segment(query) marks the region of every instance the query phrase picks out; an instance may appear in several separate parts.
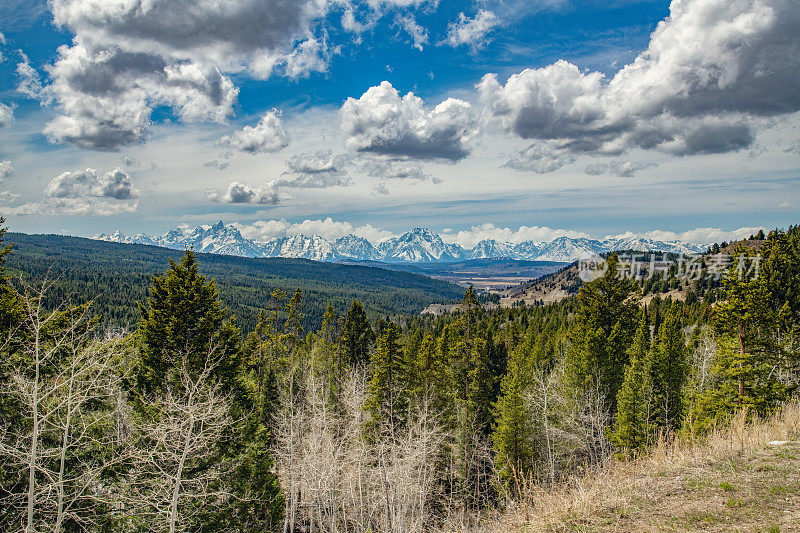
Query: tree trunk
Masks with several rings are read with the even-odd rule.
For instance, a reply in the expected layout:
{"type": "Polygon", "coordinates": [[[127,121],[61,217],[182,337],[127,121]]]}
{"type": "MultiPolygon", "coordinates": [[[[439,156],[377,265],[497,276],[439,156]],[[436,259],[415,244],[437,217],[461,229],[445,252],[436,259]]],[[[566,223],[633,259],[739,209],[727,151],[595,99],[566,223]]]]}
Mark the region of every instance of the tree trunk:
{"type": "Polygon", "coordinates": [[[58,478],[57,487],[58,485],[57,516],[54,531],[60,532],[62,527],[64,516],[64,478],[67,449],[73,411],[73,403],[72,405],[74,378],[74,368],[72,368],[73,374],[70,378],[67,400],[67,414],[62,435],[62,444],[60,452],[60,457],[58,478]]]}
{"type": "Polygon", "coordinates": [[[33,522],[34,517],[35,491],[36,457],[38,452],[39,428],[39,415],[38,410],[39,399],[38,394],[39,390],[40,368],[40,354],[39,331],[37,327],[35,338],[35,346],[34,350],[35,358],[35,372],[34,389],[32,393],[33,423],[31,445],[28,469],[29,470],[28,481],[27,508],[27,516],[26,533],[34,533],[33,522]]]}
{"type": "Polygon", "coordinates": [[[194,422],[194,416],[189,419],[188,427],[184,441],[184,445],[182,453],[175,476],[175,482],[171,502],[169,522],[169,529],[170,533],[175,533],[175,529],[177,520],[178,507],[178,503],[180,495],[180,487],[182,480],[182,473],[184,468],[190,445],[194,422]]]}
{"type": "MultiPolygon", "coordinates": [[[[745,347],[744,340],[745,332],[744,323],[740,323],[738,333],[739,333],[740,353],[741,358],[740,363],[740,369],[746,356],[745,351],[745,347]]],[[[744,381],[743,377],[740,372],[738,383],[738,399],[737,403],[740,407],[743,403],[744,391],[744,381]]]]}

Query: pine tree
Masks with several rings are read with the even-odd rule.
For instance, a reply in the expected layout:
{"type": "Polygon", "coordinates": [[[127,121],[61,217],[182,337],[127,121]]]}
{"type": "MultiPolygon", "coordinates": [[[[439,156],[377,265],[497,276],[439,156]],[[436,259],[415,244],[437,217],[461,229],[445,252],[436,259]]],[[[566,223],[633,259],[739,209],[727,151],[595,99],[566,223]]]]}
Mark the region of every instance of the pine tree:
{"type": "Polygon", "coordinates": [[[608,259],[608,269],[603,277],[582,286],[578,294],[577,307],[568,335],[570,346],[567,356],[567,371],[565,375],[570,385],[580,390],[595,388],[613,402],[621,385],[627,360],[627,349],[630,345],[636,326],[635,322],[636,310],[632,303],[626,301],[633,288],[631,281],[617,277],[617,259],[615,254],[608,259]]]}
{"type": "Polygon", "coordinates": [[[478,309],[474,289],[470,289],[465,294],[463,310],[459,318],[456,330],[447,334],[450,376],[449,380],[455,401],[455,423],[457,446],[456,451],[457,469],[464,506],[474,504],[484,489],[480,480],[484,478],[491,465],[484,463],[476,457],[475,451],[491,437],[491,407],[495,397],[494,377],[491,372],[487,342],[478,336],[477,319],[478,309]]]}
{"type": "Polygon", "coordinates": [[[507,489],[513,489],[510,482],[517,474],[523,477],[531,471],[535,457],[534,434],[534,422],[526,404],[527,389],[530,382],[526,359],[524,350],[517,349],[512,354],[508,363],[508,371],[501,381],[501,395],[493,407],[495,426],[492,435],[493,448],[495,452],[495,465],[500,476],[507,489]]]}
{"type": "MultiPolygon", "coordinates": [[[[249,361],[244,360],[239,344],[239,331],[219,301],[215,283],[199,274],[196,254],[188,250],[178,265],[171,260],[169,272],[161,276],[154,276],[148,301],[140,306],[141,317],[138,333],[140,355],[135,375],[136,387],[130,391],[144,419],[161,420],[163,414],[159,410],[166,400],[182,397],[184,384],[188,381],[201,388],[212,390],[220,383],[233,400],[230,411],[224,414],[230,428],[200,465],[194,467],[195,473],[210,472],[222,465],[233,466],[220,481],[219,493],[230,494],[230,503],[198,518],[207,530],[225,530],[262,531],[275,525],[281,517],[282,500],[277,478],[271,470],[272,460],[269,451],[269,418],[274,406],[275,385],[271,361],[266,361],[272,322],[262,321],[261,331],[249,339],[249,361]],[[255,378],[248,370],[249,365],[255,373],[255,378]]],[[[298,311],[289,315],[294,334],[301,317],[298,311]]]]}
{"type": "Polygon", "coordinates": [[[403,351],[403,364],[407,378],[407,386],[410,393],[419,390],[422,377],[417,371],[416,367],[418,360],[420,351],[422,347],[422,335],[419,329],[414,328],[413,331],[408,332],[406,336],[406,342],[403,351]]]}
{"type": "Polygon", "coordinates": [[[354,300],[346,316],[345,322],[342,331],[342,358],[348,365],[367,364],[370,358],[370,350],[375,341],[375,335],[370,325],[365,312],[360,302],[354,300]]]}
{"type": "Polygon", "coordinates": [[[724,299],[715,307],[714,322],[720,335],[717,342],[718,348],[706,389],[694,395],[692,399],[690,423],[694,429],[701,432],[726,419],[738,408],[763,416],[767,415],[783,401],[789,398],[797,384],[785,378],[797,371],[798,359],[791,332],[797,329],[796,315],[791,305],[797,302],[800,277],[797,264],[800,253],[796,244],[791,244],[792,232],[785,234],[776,231],[769,234],[765,249],[766,259],[758,276],[738,271],[740,263],[757,260],[748,252],[738,248],[731,267],[724,281],[724,299]]]}
{"type": "Polygon", "coordinates": [[[5,265],[7,259],[13,248],[13,244],[7,245],[2,244],[7,230],[3,226],[5,219],[0,216],[0,331],[6,332],[11,331],[12,327],[19,323],[22,317],[22,310],[20,301],[18,296],[11,286],[5,265]]]}
{"type": "Polygon", "coordinates": [[[138,334],[141,346],[139,364],[136,377],[139,391],[145,394],[157,393],[168,384],[175,385],[173,371],[185,364],[191,375],[199,374],[213,360],[215,368],[212,378],[220,378],[234,386],[241,367],[239,344],[239,332],[232,318],[227,318],[227,310],[221,306],[214,280],[209,281],[199,273],[196,253],[187,250],[180,263],[170,262],[170,269],[165,275],[153,277],[149,296],[146,302],[139,304],[141,318],[139,323],[138,334]]]}
{"type": "Polygon", "coordinates": [[[646,364],[650,350],[650,330],[644,312],[629,353],[630,361],[625,371],[622,387],[617,396],[617,413],[613,431],[611,435],[612,442],[621,450],[623,455],[638,452],[647,444],[650,431],[650,416],[651,392],[649,372],[646,364]]]}
{"type": "Polygon", "coordinates": [[[763,365],[767,356],[773,353],[771,340],[766,332],[772,328],[775,316],[770,312],[769,305],[770,297],[765,277],[753,278],[738,275],[733,266],[725,279],[725,300],[717,307],[717,322],[720,329],[738,340],[738,353],[730,358],[731,367],[724,372],[737,380],[738,387],[736,405],[754,404],[757,399],[753,397],[753,390],[748,391],[748,381],[755,385],[759,378],[759,369],[764,370],[763,365]]]}
{"type": "Polygon", "coordinates": [[[286,309],[287,316],[284,325],[284,334],[288,349],[293,358],[299,345],[303,342],[305,333],[302,325],[303,317],[301,310],[302,298],[302,292],[300,288],[297,288],[287,304],[286,309]]]}
{"type": "Polygon", "coordinates": [[[684,386],[688,378],[689,370],[688,355],[685,342],[685,337],[681,328],[681,324],[675,305],[668,312],[658,332],[656,346],[652,351],[648,366],[652,385],[654,422],[668,431],[672,431],[679,427],[684,408],[683,400],[684,386]]]}
{"type": "Polygon", "coordinates": [[[330,343],[336,342],[338,336],[337,327],[339,318],[337,314],[334,310],[332,304],[329,303],[323,316],[322,326],[321,327],[318,334],[325,342],[330,343]]]}
{"type": "Polygon", "coordinates": [[[245,367],[245,378],[249,390],[250,404],[253,408],[253,416],[257,423],[271,431],[273,419],[278,400],[278,392],[277,375],[279,367],[279,358],[282,351],[282,343],[275,329],[276,313],[274,312],[269,316],[262,310],[259,314],[259,318],[255,330],[249,333],[242,347],[242,356],[245,367]]]}
{"type": "Polygon", "coordinates": [[[379,340],[377,349],[372,356],[372,375],[368,387],[368,395],[365,405],[365,410],[370,414],[372,427],[386,427],[393,436],[400,427],[407,407],[406,392],[404,376],[403,356],[399,343],[399,333],[394,323],[388,322],[379,340]]]}

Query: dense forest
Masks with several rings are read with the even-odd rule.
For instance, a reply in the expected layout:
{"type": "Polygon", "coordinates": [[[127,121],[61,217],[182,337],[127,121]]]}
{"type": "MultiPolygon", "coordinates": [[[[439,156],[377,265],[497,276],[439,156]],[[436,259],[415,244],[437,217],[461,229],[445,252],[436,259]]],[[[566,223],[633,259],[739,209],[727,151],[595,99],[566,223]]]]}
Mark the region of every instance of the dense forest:
{"type": "MultiPolygon", "coordinates": [[[[733,257],[720,279],[683,300],[653,298],[643,306],[644,284],[618,274],[624,266],[611,254],[606,272],[561,303],[506,309],[481,307],[474,290],[466,290],[460,312],[443,316],[371,316],[357,299],[344,311],[331,304],[312,330],[304,317],[308,291],[276,286],[251,327],[240,330],[213,280],[202,275],[197,255],[189,251],[154,277],[140,271],[124,279],[145,286],[131,290],[140,302],[130,333],[101,328],[90,303],[72,306],[69,299],[49,295],[63,286],[56,276],[13,279],[8,269],[0,272],[0,388],[0,529],[33,531],[397,531],[477,530],[488,511],[513,504],[530,485],[553,486],[578,472],[634,457],[660,441],[681,434],[702,435],[742,412],[751,417],[768,415],[794,396],[800,383],[800,227],[765,235],[759,246],[732,245],[733,257]]],[[[720,263],[713,252],[702,259],[701,273],[720,263]]],[[[5,247],[0,264],[11,265],[17,250],[5,247]]],[[[205,260],[202,271],[215,275],[205,260]]]]}
{"type": "MultiPolygon", "coordinates": [[[[290,292],[299,285],[303,285],[304,307],[303,324],[305,328],[319,329],[326,306],[330,304],[339,312],[345,312],[353,299],[359,299],[371,319],[388,315],[417,313],[432,303],[459,301],[463,291],[454,285],[411,273],[395,272],[373,267],[344,265],[297,259],[256,259],[210,254],[198,254],[198,261],[204,273],[215,280],[222,302],[236,317],[238,324],[247,332],[255,327],[259,311],[269,306],[274,289],[290,292]]],[[[152,276],[161,272],[170,259],[178,261],[183,252],[151,246],[112,243],[72,237],[8,233],[7,241],[14,244],[14,253],[8,260],[9,273],[22,275],[30,281],[48,278],[53,282],[46,296],[46,305],[51,306],[68,299],[77,304],[92,300],[92,311],[99,317],[102,326],[133,328],[139,317],[137,302],[145,300],[152,276]]]]}

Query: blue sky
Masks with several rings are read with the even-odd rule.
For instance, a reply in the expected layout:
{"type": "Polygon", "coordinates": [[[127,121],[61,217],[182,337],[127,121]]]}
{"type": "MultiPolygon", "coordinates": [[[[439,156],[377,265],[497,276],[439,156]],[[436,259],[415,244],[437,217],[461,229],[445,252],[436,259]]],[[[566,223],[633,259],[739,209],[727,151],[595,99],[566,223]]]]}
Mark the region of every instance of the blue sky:
{"type": "Polygon", "coordinates": [[[0,209],[12,230],[87,235],[115,230],[159,234],[181,224],[237,223],[247,237],[265,239],[303,230],[334,237],[349,230],[375,241],[423,224],[468,247],[482,237],[545,240],[563,234],[601,236],[630,232],[699,241],[742,235],[754,228],[797,224],[800,171],[800,17],[792,0],[589,1],[305,0],[289,3],[270,0],[188,1],[0,0],[0,209]]]}

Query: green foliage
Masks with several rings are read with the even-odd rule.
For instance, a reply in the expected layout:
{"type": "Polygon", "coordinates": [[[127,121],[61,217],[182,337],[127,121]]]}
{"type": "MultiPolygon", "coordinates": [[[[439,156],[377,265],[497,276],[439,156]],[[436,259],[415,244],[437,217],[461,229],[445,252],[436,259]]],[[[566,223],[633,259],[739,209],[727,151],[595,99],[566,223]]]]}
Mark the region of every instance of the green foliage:
{"type": "Polygon", "coordinates": [[[138,404],[153,417],[159,417],[160,397],[183,387],[187,378],[221,384],[233,396],[234,404],[228,415],[234,422],[226,444],[202,464],[194,466],[194,470],[214,469],[216,464],[232,463],[235,467],[229,477],[223,480],[235,496],[232,504],[210,514],[201,513],[204,529],[221,530],[232,528],[249,531],[273,530],[279,522],[282,510],[282,499],[277,478],[271,471],[270,440],[269,428],[277,396],[275,348],[284,344],[295,345],[302,340],[301,292],[297,290],[287,306],[286,332],[278,343],[266,342],[276,340],[273,322],[262,313],[255,332],[249,335],[244,350],[239,347],[240,333],[220,303],[215,283],[199,273],[196,253],[187,250],[180,263],[170,262],[170,269],[163,276],[154,276],[148,300],[140,306],[141,318],[137,332],[140,348],[139,362],[135,371],[136,386],[133,392],[138,404]]]}
{"type": "MultiPolygon", "coordinates": [[[[766,416],[794,393],[800,380],[797,339],[800,314],[800,231],[795,227],[748,242],[738,253],[763,255],[759,277],[738,277],[738,258],[722,283],[695,284],[686,302],[659,297],[640,310],[636,283],[617,278],[615,255],[604,278],[582,285],[577,296],[551,305],[483,308],[473,287],[467,290],[457,312],[444,316],[418,315],[420,301],[450,299],[453,288],[405,274],[299,261],[266,261],[187,254],[150,280],[152,265],[176,254],[168,250],[24,236],[10,257],[8,247],[0,249],[0,322],[14,324],[19,299],[8,281],[4,264],[35,278],[43,275],[48,259],[69,257],[75,267],[56,287],[60,299],[77,291],[101,301],[106,325],[127,314],[116,314],[152,280],[137,331],[122,341],[136,369],[127,389],[134,401],[134,422],[161,420],[167,392],[180,387],[179,369],[198,377],[211,360],[215,369],[209,379],[232,395],[228,430],[202,459],[190,461],[193,475],[218,471],[226,473],[211,487],[226,498],[225,505],[200,514],[191,527],[200,530],[275,531],[282,523],[284,499],[275,472],[288,469],[285,449],[277,466],[270,451],[285,445],[286,427],[291,423],[293,446],[314,446],[305,439],[327,436],[336,450],[339,428],[332,431],[307,418],[312,395],[330,416],[331,427],[358,428],[359,444],[386,452],[378,461],[394,461],[391,451],[428,431],[444,437],[424,452],[425,461],[433,465],[428,506],[436,514],[456,500],[466,508],[481,509],[517,488],[516,480],[557,480],[583,465],[601,463],[609,452],[607,436],[620,456],[644,452],[658,431],[674,432],[680,425],[699,432],[723,422],[740,408],[766,416]],[[351,413],[362,386],[368,390],[363,413],[351,413]],[[230,315],[247,316],[244,342],[230,315]],[[363,440],[362,416],[370,430],[363,440]],[[79,272],[92,259],[98,264],[79,272]]],[[[0,382],[26,357],[16,345],[5,344],[0,362],[0,382]]],[[[672,271],[642,283],[641,292],[663,291],[681,283],[672,271]]],[[[1,490],[24,481],[18,473],[0,463],[1,490]]],[[[0,415],[10,421],[21,408],[0,395],[0,415]]],[[[128,465],[108,474],[121,487],[135,471],[128,465]]],[[[287,481],[287,501],[304,505],[297,486],[287,481]]],[[[67,358],[55,359],[45,377],[57,376],[67,358]]],[[[56,322],[69,323],[81,309],[69,311],[56,322]]]]}
{"type": "Polygon", "coordinates": [[[797,374],[799,357],[796,343],[798,291],[800,284],[800,234],[797,227],[791,227],[788,232],[771,232],[762,250],[763,259],[757,276],[742,267],[754,264],[754,252],[742,248],[738,249],[732,265],[724,281],[724,299],[718,303],[714,317],[714,323],[720,336],[719,347],[710,375],[710,385],[704,390],[693,393],[690,423],[695,430],[702,431],[727,419],[735,410],[740,409],[763,416],[771,412],[790,396],[797,386],[797,374]]]}
{"type": "Polygon", "coordinates": [[[0,216],[0,331],[10,331],[12,327],[18,324],[21,319],[22,314],[21,303],[16,293],[11,286],[8,273],[6,269],[6,262],[13,249],[13,244],[3,244],[7,229],[3,225],[6,220],[0,216]]]}
{"type": "Polygon", "coordinates": [[[530,384],[530,371],[525,350],[518,349],[513,352],[508,364],[508,370],[501,382],[501,395],[493,407],[495,426],[492,435],[493,448],[495,452],[495,464],[501,479],[508,491],[516,488],[511,481],[521,478],[525,478],[532,470],[535,453],[534,421],[527,404],[530,384]]]}
{"type": "Polygon", "coordinates": [[[385,328],[378,342],[378,346],[372,357],[371,366],[372,375],[368,387],[368,395],[365,405],[365,409],[371,418],[371,423],[374,427],[387,428],[393,434],[401,427],[406,414],[407,404],[406,372],[403,355],[399,343],[399,333],[394,323],[389,322],[385,328]]]}
{"type": "Polygon", "coordinates": [[[232,319],[226,318],[227,312],[220,304],[215,283],[198,273],[197,254],[187,250],[180,263],[170,262],[170,269],[164,276],[153,276],[150,294],[145,304],[140,304],[141,318],[138,329],[141,346],[140,364],[136,374],[137,391],[143,394],[153,394],[164,390],[167,385],[174,386],[179,385],[174,371],[185,366],[191,376],[195,376],[213,365],[212,377],[222,379],[232,386],[236,381],[241,365],[239,346],[239,332],[232,319]]]}
{"type": "Polygon", "coordinates": [[[568,336],[570,348],[567,354],[567,378],[571,386],[581,389],[595,388],[608,398],[614,400],[622,383],[625,367],[628,363],[626,353],[634,334],[636,310],[635,306],[627,300],[633,289],[632,282],[617,277],[617,258],[613,254],[608,260],[608,269],[603,277],[582,286],[577,297],[577,307],[568,336]]]}
{"type": "Polygon", "coordinates": [[[343,359],[346,363],[351,365],[360,364],[366,364],[369,360],[370,349],[375,341],[375,334],[370,325],[366,314],[360,302],[354,300],[348,310],[342,331],[342,345],[343,359]]]}
{"type": "MultiPolygon", "coordinates": [[[[199,253],[197,258],[203,273],[216,281],[223,305],[228,308],[245,331],[254,330],[260,310],[269,307],[272,292],[277,289],[290,294],[299,286],[303,287],[304,299],[303,327],[308,331],[319,329],[327,304],[331,303],[336,311],[343,314],[355,298],[359,301],[371,321],[380,316],[402,313],[415,314],[432,303],[456,302],[463,292],[455,285],[411,273],[391,271],[381,268],[280,258],[258,259],[199,253]]],[[[123,244],[52,235],[28,235],[13,232],[6,237],[16,245],[7,265],[13,271],[35,281],[48,276],[56,282],[45,302],[49,309],[68,299],[78,302],[93,301],[93,311],[100,316],[102,325],[129,328],[138,322],[137,302],[145,299],[152,276],[160,273],[169,260],[179,261],[184,252],[150,246],[123,244]]]]}
{"type": "Polygon", "coordinates": [[[668,431],[676,430],[680,425],[684,409],[684,386],[688,378],[689,370],[688,356],[685,339],[678,314],[674,305],[658,330],[655,347],[650,353],[650,357],[647,364],[650,374],[649,378],[652,385],[652,404],[653,422],[668,431]]]}
{"type": "Polygon", "coordinates": [[[631,454],[641,451],[648,443],[651,431],[650,413],[651,409],[651,389],[650,370],[647,364],[650,352],[650,328],[644,313],[632,344],[629,354],[630,361],[625,370],[622,386],[616,398],[617,408],[617,414],[611,438],[614,445],[618,447],[623,455],[631,454]]]}

